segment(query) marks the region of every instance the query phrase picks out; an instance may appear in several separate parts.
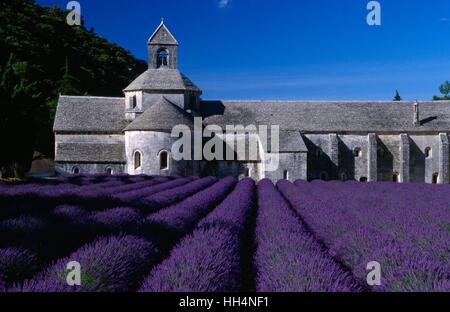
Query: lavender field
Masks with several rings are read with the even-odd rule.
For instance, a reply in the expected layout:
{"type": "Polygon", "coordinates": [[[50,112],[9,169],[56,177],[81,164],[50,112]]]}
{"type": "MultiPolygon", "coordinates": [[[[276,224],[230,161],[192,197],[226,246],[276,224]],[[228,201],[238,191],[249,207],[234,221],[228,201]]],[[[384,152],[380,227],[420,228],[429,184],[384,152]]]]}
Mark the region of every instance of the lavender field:
{"type": "Polygon", "coordinates": [[[0,291],[31,292],[231,292],[239,291],[293,292],[450,291],[449,261],[450,233],[450,185],[440,185],[380,183],[279,181],[276,185],[266,179],[256,184],[251,178],[238,181],[231,177],[217,179],[212,177],[110,176],[66,176],[56,179],[14,185],[0,184],[0,291]],[[69,272],[66,265],[73,260],[81,264],[81,286],[69,286],[66,280],[69,272]],[[381,285],[367,285],[367,264],[374,261],[381,265],[381,285]]]}

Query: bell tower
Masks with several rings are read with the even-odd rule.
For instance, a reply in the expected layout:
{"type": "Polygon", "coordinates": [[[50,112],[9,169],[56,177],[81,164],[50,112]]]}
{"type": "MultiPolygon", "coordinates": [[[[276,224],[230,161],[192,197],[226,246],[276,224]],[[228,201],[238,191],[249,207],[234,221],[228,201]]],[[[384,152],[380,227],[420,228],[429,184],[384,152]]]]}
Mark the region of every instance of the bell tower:
{"type": "Polygon", "coordinates": [[[148,41],[149,61],[149,69],[177,69],[178,57],[178,42],[166,26],[162,20],[160,24],[154,32],[148,41]]]}

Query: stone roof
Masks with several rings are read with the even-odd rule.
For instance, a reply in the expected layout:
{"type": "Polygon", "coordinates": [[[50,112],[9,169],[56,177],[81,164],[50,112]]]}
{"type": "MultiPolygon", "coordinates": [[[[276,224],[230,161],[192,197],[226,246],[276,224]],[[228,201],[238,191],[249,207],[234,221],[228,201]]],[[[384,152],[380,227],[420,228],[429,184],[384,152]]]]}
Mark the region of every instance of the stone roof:
{"type": "Polygon", "coordinates": [[[123,129],[128,123],[125,119],[124,109],[125,107],[125,98],[94,97],[71,96],[60,96],[57,107],[54,124],[54,132],[93,132],[116,133],[121,133],[123,129]]]}
{"type": "Polygon", "coordinates": [[[126,163],[125,148],[125,144],[99,144],[77,143],[58,143],[56,150],[55,161],[62,162],[78,162],[101,163],[126,163]]]}
{"type": "Polygon", "coordinates": [[[162,20],[160,24],[158,27],[150,37],[147,44],[171,45],[178,45],[178,43],[176,39],[172,34],[168,28],[166,26],[162,20]]]}
{"type": "Polygon", "coordinates": [[[124,89],[124,91],[153,90],[161,90],[168,91],[166,90],[177,91],[183,91],[190,90],[188,91],[202,92],[191,80],[181,73],[176,69],[171,69],[166,67],[162,67],[157,69],[149,69],[142,74],[133,81],[129,86],[124,89]]]}
{"type": "Polygon", "coordinates": [[[156,131],[160,130],[165,131],[171,131],[175,125],[185,125],[193,129],[193,118],[183,110],[165,98],[163,96],[159,101],[154,104],[132,122],[125,128],[125,131],[156,131]]]}
{"type": "Polygon", "coordinates": [[[448,132],[450,128],[450,101],[420,102],[419,106],[421,126],[414,126],[414,102],[369,102],[319,101],[202,101],[201,105],[205,110],[201,113],[205,118],[205,124],[215,124],[221,126],[238,124],[249,125],[279,125],[281,130],[297,130],[305,133],[312,132],[424,132],[448,132]]]}

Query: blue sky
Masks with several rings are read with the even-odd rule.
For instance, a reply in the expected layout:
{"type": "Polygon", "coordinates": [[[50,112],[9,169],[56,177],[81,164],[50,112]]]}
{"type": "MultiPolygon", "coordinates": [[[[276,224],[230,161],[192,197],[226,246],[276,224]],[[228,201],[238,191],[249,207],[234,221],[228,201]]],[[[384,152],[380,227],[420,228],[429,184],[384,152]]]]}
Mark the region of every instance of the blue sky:
{"type": "MultiPolygon", "coordinates": [[[[382,26],[369,27],[366,21],[368,0],[139,0],[118,1],[98,0],[79,0],[87,27],[93,27],[98,34],[122,46],[141,59],[147,59],[146,41],[164,16],[167,25],[180,43],[180,70],[192,79],[203,91],[203,99],[306,99],[391,100],[397,88],[405,100],[426,100],[437,94],[439,85],[450,78],[450,0],[381,0],[382,26]]],[[[69,1],[57,0],[37,0],[41,4],[66,6],[69,1]]]]}

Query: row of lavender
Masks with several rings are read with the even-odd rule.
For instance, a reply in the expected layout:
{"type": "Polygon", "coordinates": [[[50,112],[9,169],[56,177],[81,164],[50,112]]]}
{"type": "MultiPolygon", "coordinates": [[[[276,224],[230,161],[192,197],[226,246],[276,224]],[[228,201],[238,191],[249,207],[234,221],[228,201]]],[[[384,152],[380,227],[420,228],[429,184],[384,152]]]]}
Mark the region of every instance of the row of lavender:
{"type": "MultiPolygon", "coordinates": [[[[385,276],[381,290],[448,290],[448,272],[444,269],[448,260],[448,249],[443,248],[448,242],[448,188],[432,189],[438,193],[438,200],[430,194],[411,193],[412,187],[386,184],[318,183],[297,182],[296,186],[286,181],[279,182],[276,189],[270,181],[261,181],[257,188],[252,180],[246,179],[237,184],[232,177],[217,182],[214,178],[182,178],[142,177],[136,181],[109,185],[112,181],[98,180],[90,187],[101,186],[93,191],[82,190],[86,200],[78,205],[57,206],[22,221],[22,225],[35,226],[22,241],[13,243],[11,248],[0,248],[0,284],[10,284],[41,272],[24,283],[17,283],[11,290],[30,291],[165,291],[233,291],[246,290],[269,291],[354,291],[373,290],[365,287],[365,261],[380,260],[385,276]],[[409,218],[406,226],[398,222],[403,215],[405,207],[393,205],[389,202],[398,196],[411,196],[417,194],[416,199],[411,199],[406,205],[419,201],[422,206],[433,200],[434,209],[417,208],[409,218]],[[65,265],[71,259],[79,260],[83,268],[83,287],[68,287],[65,281],[65,265]],[[94,204],[100,200],[108,203],[125,202],[134,204],[127,207],[110,207],[94,204]],[[438,260],[437,268],[423,262],[424,254],[438,260]],[[431,247],[422,243],[426,239],[433,239],[437,242],[431,247]],[[398,241],[414,241],[416,245],[400,245],[398,241]],[[412,231],[410,225],[422,225],[421,231],[412,231]],[[439,227],[445,231],[432,231],[427,225],[439,227]],[[381,236],[367,242],[367,234],[381,236]],[[387,248],[402,246],[401,252],[387,248]],[[49,233],[44,239],[37,233],[49,233]],[[419,268],[418,272],[411,272],[411,268],[419,268]],[[398,187],[394,194],[389,190],[398,187]],[[46,246],[38,246],[45,240],[46,246]],[[374,224],[372,217],[378,218],[374,224]]],[[[0,222],[0,238],[4,232],[11,238],[18,238],[17,232],[5,232],[5,224],[21,224],[20,219],[27,215],[0,222]]]]}
{"type": "Polygon", "coordinates": [[[279,190],[315,235],[327,248],[332,256],[350,270],[360,284],[366,283],[367,263],[375,261],[381,264],[382,278],[381,285],[373,287],[370,290],[389,291],[450,291],[449,258],[450,191],[447,186],[436,186],[417,184],[376,183],[364,184],[357,183],[319,182],[309,183],[299,180],[294,185],[286,181],[282,181],[277,184],[279,190]]]}
{"type": "MultiPolygon", "coordinates": [[[[144,237],[155,231],[151,228],[161,228],[151,220],[151,213],[177,202],[181,201],[195,193],[194,197],[201,198],[202,190],[208,190],[212,196],[221,196],[226,190],[222,181],[218,182],[215,178],[208,178],[198,179],[188,178],[186,179],[178,179],[168,182],[160,181],[152,186],[145,187],[140,189],[140,195],[136,190],[130,191],[133,198],[140,198],[147,203],[144,209],[140,209],[128,207],[119,207],[103,210],[97,210],[95,206],[70,206],[64,205],[49,209],[41,210],[30,215],[26,214],[0,221],[0,266],[1,278],[9,284],[16,282],[35,273],[59,257],[102,236],[123,232],[144,237]]],[[[120,193],[116,196],[130,197],[125,193],[120,193]]]]}

